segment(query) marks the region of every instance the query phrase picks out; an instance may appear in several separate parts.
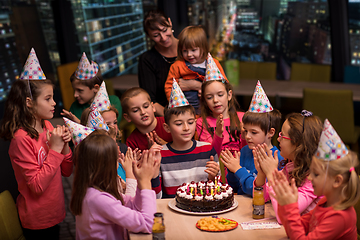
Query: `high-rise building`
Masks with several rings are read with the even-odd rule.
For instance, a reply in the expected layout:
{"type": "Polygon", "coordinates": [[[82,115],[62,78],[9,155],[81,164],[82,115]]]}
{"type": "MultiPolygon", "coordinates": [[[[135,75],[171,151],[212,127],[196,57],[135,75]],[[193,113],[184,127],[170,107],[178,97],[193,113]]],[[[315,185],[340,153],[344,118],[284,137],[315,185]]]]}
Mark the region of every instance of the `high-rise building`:
{"type": "Polygon", "coordinates": [[[21,69],[21,65],[20,60],[18,56],[17,51],[15,39],[15,35],[11,27],[9,15],[5,13],[0,14],[0,53],[1,51],[0,58],[0,101],[2,101],[6,98],[9,91],[13,82],[19,77],[21,69]]]}
{"type": "Polygon", "coordinates": [[[146,50],[145,36],[142,25],[143,17],[143,9],[141,0],[134,0],[130,1],[122,0],[105,1],[99,0],[85,1],[75,0],[71,0],[72,9],[76,31],[81,52],[87,52],[88,58],[98,63],[104,77],[107,78],[123,74],[133,73],[137,71],[137,59],[140,54],[146,50]]]}

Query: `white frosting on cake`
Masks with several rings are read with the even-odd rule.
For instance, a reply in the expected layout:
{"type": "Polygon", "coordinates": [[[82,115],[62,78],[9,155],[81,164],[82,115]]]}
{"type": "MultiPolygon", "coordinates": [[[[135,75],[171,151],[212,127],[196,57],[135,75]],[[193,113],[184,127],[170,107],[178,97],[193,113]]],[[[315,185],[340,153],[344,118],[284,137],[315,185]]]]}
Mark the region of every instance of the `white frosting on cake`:
{"type": "Polygon", "coordinates": [[[196,188],[196,183],[190,183],[189,186],[189,188],[193,187],[191,188],[196,188]]]}
{"type": "Polygon", "coordinates": [[[196,195],[195,198],[195,200],[199,201],[203,200],[203,196],[201,195],[196,195]]]}
{"type": "Polygon", "coordinates": [[[231,195],[233,193],[233,189],[229,186],[229,187],[226,191],[228,195],[231,195]]]}
{"type": "Polygon", "coordinates": [[[209,186],[209,188],[215,186],[214,182],[210,182],[210,184],[208,181],[207,186],[209,186]]]}
{"type": "Polygon", "coordinates": [[[229,196],[229,195],[226,191],[222,191],[221,194],[223,198],[225,198],[229,196]]]}
{"type": "Polygon", "coordinates": [[[215,199],[219,200],[223,198],[221,193],[219,194],[215,194],[214,197],[215,199]]]}
{"type": "Polygon", "coordinates": [[[186,194],[185,197],[187,199],[192,199],[193,197],[190,193],[188,194],[186,194]]]}
{"type": "Polygon", "coordinates": [[[205,198],[207,200],[213,200],[213,196],[211,195],[206,195],[205,198]]]}
{"type": "Polygon", "coordinates": [[[205,182],[199,182],[198,185],[200,188],[204,187],[205,186],[205,182]]]}
{"type": "Polygon", "coordinates": [[[180,186],[179,188],[184,191],[188,190],[187,189],[187,187],[189,184],[188,183],[184,186],[180,186]]]}
{"type": "Polygon", "coordinates": [[[178,197],[185,198],[187,194],[186,193],[184,190],[183,192],[181,192],[177,195],[180,196],[178,197]]]}

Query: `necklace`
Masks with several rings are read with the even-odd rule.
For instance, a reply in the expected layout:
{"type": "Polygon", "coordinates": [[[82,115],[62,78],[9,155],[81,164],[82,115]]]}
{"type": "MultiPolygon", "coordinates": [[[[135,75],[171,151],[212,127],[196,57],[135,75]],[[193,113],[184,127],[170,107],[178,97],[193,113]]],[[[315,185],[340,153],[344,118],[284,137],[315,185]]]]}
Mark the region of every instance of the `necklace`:
{"type": "Polygon", "coordinates": [[[176,58],[172,61],[167,60],[167,58],[162,55],[161,55],[165,62],[166,62],[170,64],[174,63],[176,59],[176,58]]]}

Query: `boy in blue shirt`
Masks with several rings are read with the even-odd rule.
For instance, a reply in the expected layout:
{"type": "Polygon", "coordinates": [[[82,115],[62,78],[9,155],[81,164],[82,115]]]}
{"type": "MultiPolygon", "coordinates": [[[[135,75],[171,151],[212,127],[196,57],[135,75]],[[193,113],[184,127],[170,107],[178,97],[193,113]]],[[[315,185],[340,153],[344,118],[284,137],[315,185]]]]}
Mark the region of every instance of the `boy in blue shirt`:
{"type": "MultiPolygon", "coordinates": [[[[277,149],[277,147],[272,145],[272,138],[280,125],[281,117],[281,113],[272,107],[259,81],[258,81],[249,109],[244,115],[242,120],[243,126],[243,133],[248,145],[243,147],[240,152],[236,152],[234,157],[229,150],[222,151],[221,156],[221,160],[229,171],[226,177],[229,184],[239,195],[244,194],[253,195],[253,182],[257,175],[257,171],[254,164],[254,159],[252,150],[258,145],[261,144],[266,143],[272,151],[273,155],[277,149]]],[[[280,155],[280,151],[277,152],[279,161],[284,160],[280,155]]]]}

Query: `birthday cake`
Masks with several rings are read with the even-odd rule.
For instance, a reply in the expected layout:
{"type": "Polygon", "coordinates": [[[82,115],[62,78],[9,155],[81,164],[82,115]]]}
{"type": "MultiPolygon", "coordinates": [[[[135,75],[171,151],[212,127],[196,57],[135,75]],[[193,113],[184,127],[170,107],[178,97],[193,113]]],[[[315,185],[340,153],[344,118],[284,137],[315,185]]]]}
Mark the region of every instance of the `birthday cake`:
{"type": "Polygon", "coordinates": [[[181,209],[192,212],[212,212],[221,211],[229,208],[233,206],[234,198],[233,189],[227,184],[221,184],[216,178],[215,183],[209,179],[208,183],[203,181],[195,183],[193,180],[191,183],[183,183],[177,190],[176,196],[175,198],[176,202],[176,206],[181,209]]]}

